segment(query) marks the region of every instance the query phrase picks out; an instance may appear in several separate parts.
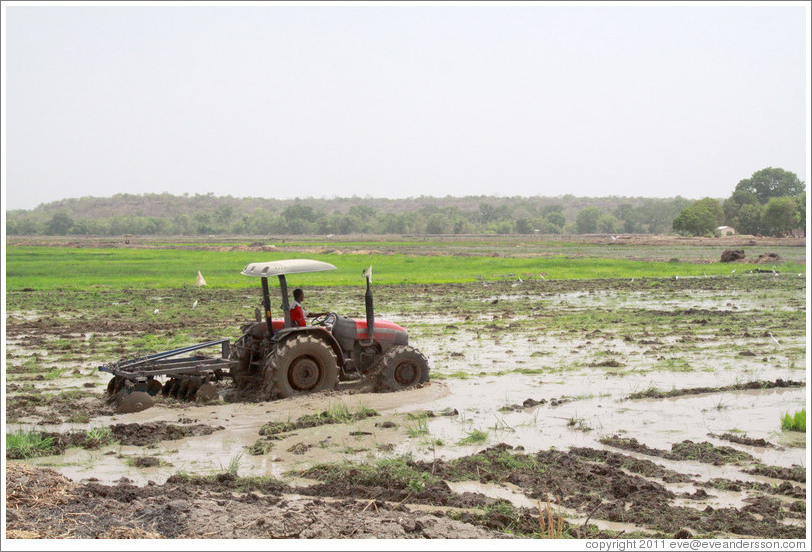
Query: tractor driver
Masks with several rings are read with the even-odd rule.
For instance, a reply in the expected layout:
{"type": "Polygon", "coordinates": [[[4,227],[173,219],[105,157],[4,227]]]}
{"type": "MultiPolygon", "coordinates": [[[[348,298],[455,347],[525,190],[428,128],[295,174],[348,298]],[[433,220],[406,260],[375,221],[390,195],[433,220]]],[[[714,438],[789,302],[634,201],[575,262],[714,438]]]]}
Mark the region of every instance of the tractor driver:
{"type": "Polygon", "coordinates": [[[303,308],[302,303],[304,299],[304,294],[302,289],[296,288],[293,293],[294,302],[290,309],[290,314],[291,322],[299,327],[303,327],[307,325],[306,318],[313,318],[325,315],[329,313],[309,313],[303,308]]]}

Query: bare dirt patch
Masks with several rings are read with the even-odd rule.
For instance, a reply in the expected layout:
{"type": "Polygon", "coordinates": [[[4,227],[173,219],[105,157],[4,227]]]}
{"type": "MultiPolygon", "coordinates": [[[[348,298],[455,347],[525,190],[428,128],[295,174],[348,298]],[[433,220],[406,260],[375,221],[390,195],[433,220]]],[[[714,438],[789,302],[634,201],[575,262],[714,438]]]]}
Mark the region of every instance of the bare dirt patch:
{"type": "Polygon", "coordinates": [[[383,503],[360,502],[349,499],[303,498],[282,494],[291,490],[283,486],[263,486],[262,491],[232,492],[227,477],[213,485],[203,485],[181,478],[175,478],[162,485],[133,486],[125,481],[113,486],[90,483],[76,485],[53,471],[12,463],[6,470],[7,496],[7,537],[12,538],[253,538],[317,538],[324,539],[359,538],[507,538],[505,534],[453,519],[441,514],[433,515],[383,503]]]}

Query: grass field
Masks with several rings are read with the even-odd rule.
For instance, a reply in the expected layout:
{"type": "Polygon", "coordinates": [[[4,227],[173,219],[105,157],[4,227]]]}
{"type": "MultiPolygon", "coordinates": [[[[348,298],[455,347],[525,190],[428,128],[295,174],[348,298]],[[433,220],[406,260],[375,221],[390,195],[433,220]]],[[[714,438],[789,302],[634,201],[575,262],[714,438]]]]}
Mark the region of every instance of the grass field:
{"type": "MultiPolygon", "coordinates": [[[[297,275],[296,284],[335,286],[358,284],[363,269],[373,264],[376,283],[388,284],[459,283],[479,280],[494,281],[541,278],[558,280],[573,279],[666,277],[693,277],[731,274],[733,269],[740,274],[759,267],[751,264],[702,263],[678,261],[648,261],[613,258],[590,258],[561,255],[542,257],[523,257],[472,255],[343,254],[334,253],[229,251],[166,249],[84,248],[58,247],[10,247],[6,251],[6,289],[10,291],[25,289],[86,289],[91,287],[128,288],[175,288],[195,284],[198,270],[202,272],[210,288],[235,288],[250,287],[257,284],[239,273],[250,262],[278,260],[288,258],[309,258],[335,264],[336,272],[297,275]]],[[[805,264],[791,262],[775,265],[778,272],[805,273],[805,264]]]]}

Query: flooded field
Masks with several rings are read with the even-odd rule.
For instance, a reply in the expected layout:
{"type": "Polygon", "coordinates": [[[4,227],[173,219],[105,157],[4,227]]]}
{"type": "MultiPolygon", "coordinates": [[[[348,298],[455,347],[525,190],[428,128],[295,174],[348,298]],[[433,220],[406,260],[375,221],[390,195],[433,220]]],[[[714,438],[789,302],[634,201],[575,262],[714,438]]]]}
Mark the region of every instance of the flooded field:
{"type": "MultiPolygon", "coordinates": [[[[94,292],[95,311],[81,291],[71,295],[34,291],[8,292],[6,366],[7,433],[38,431],[63,444],[56,454],[15,459],[6,477],[11,490],[23,478],[39,480],[67,490],[63,510],[104,507],[108,515],[78,524],[51,519],[18,496],[7,529],[49,536],[111,537],[124,528],[137,537],[437,537],[747,537],[804,538],[806,531],[806,432],[782,430],[781,417],[807,408],[806,279],[794,274],[754,273],[712,277],[557,281],[541,278],[464,284],[376,286],[376,316],[401,324],[430,362],[431,380],[417,389],[377,394],[354,382],[341,383],[334,392],[260,403],[228,402],[230,384],[222,381],[217,404],[197,405],[158,395],[155,407],[137,413],[117,415],[103,397],[109,376],[96,367],[131,353],[162,350],[221,337],[235,338],[260,302],[256,289],[94,292]],[[285,523],[261,516],[254,504],[279,512],[285,523]],[[315,413],[330,421],[308,426],[296,422],[315,413]],[[314,512],[320,521],[300,522],[295,512],[314,512]],[[148,315],[157,308],[173,314],[153,321],[148,315]],[[161,512],[182,511],[167,523],[161,512]],[[194,522],[207,517],[223,523],[194,522]],[[336,412],[362,415],[339,418],[336,412]]],[[[363,317],[363,288],[307,288],[309,309],[363,317]]]]}

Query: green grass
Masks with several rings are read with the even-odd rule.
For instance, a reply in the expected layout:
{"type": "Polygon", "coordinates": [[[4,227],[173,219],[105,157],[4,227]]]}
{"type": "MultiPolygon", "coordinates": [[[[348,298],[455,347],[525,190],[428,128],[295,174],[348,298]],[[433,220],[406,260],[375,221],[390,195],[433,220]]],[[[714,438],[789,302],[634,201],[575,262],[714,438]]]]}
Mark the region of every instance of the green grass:
{"type": "Polygon", "coordinates": [[[244,451],[240,451],[230,459],[228,466],[225,468],[224,472],[234,477],[238,476],[238,472],[244,455],[244,451]]]}
{"type": "Polygon", "coordinates": [[[8,458],[15,459],[26,459],[41,456],[47,456],[55,453],[54,441],[52,437],[44,437],[40,432],[19,430],[6,434],[6,454],[8,458]]]}
{"type": "Polygon", "coordinates": [[[408,426],[407,430],[409,437],[413,438],[423,436],[429,435],[430,432],[428,426],[427,422],[427,418],[424,414],[423,416],[419,416],[416,420],[416,424],[408,426]]]}
{"type": "Polygon", "coordinates": [[[327,410],[323,411],[318,411],[314,414],[310,414],[299,417],[296,421],[276,422],[270,422],[262,426],[258,433],[263,436],[268,436],[300,429],[331,424],[345,424],[364,420],[378,415],[377,411],[362,404],[358,405],[357,410],[352,411],[346,406],[340,403],[334,403],[329,405],[327,410]]]}
{"type": "Polygon", "coordinates": [[[458,441],[458,445],[469,445],[480,444],[486,441],[488,436],[488,431],[482,431],[477,429],[473,429],[467,433],[466,437],[458,441]]]}
{"type": "MultiPolygon", "coordinates": [[[[684,277],[710,275],[730,275],[729,265],[722,263],[698,264],[687,262],[655,262],[610,258],[584,258],[561,255],[546,257],[509,257],[399,254],[371,255],[325,253],[220,251],[173,249],[137,249],[10,246],[6,251],[6,290],[37,289],[85,289],[94,287],[117,289],[129,287],[155,289],[165,288],[194,287],[198,269],[202,272],[210,288],[242,288],[259,285],[258,279],[243,276],[239,273],[245,265],[252,262],[306,257],[334,264],[338,270],[324,273],[300,274],[290,278],[290,285],[358,285],[362,283],[361,270],[371,264],[375,267],[376,282],[389,284],[410,283],[414,284],[468,282],[479,280],[516,280],[516,274],[531,278],[542,272],[550,279],[635,278],[671,278],[676,274],[684,277]]],[[[776,266],[781,272],[796,273],[805,271],[805,264],[784,263],[776,266]]],[[[753,269],[757,265],[736,265],[740,274],[753,269]]]]}
{"type": "Polygon", "coordinates": [[[437,477],[427,472],[419,470],[411,465],[411,457],[407,455],[390,458],[383,458],[371,463],[342,462],[335,464],[319,464],[299,474],[308,477],[331,483],[351,482],[359,485],[407,489],[418,493],[440,481],[437,477]]]}
{"type": "Polygon", "coordinates": [[[790,431],[805,432],[806,428],[806,409],[801,409],[803,410],[797,411],[793,414],[785,413],[781,419],[781,425],[783,430],[790,431]]]}

